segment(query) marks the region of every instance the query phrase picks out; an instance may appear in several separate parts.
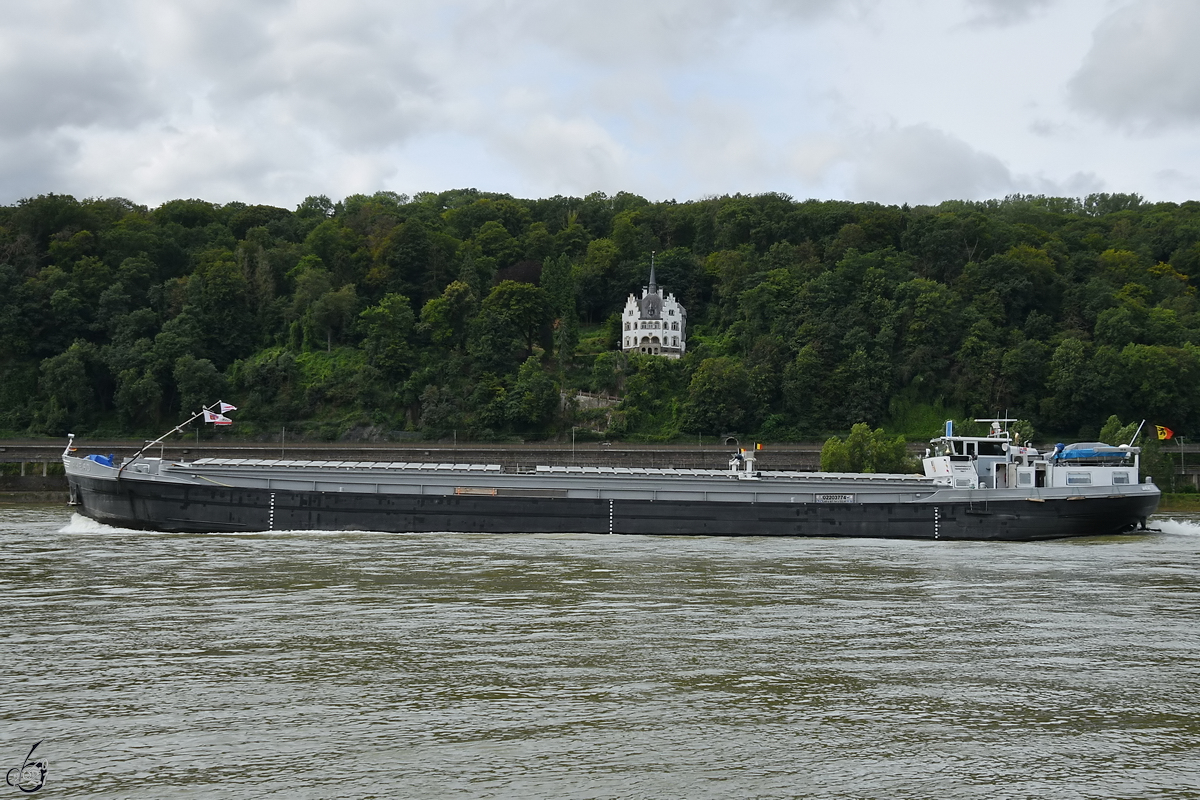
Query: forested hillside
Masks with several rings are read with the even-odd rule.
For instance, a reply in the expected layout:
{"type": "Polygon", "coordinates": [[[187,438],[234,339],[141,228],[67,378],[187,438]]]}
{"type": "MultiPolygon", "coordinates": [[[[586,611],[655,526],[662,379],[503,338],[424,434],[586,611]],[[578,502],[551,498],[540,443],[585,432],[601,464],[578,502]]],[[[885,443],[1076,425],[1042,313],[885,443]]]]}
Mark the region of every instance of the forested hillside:
{"type": "Polygon", "coordinates": [[[1200,326],[1193,276],[1200,276],[1200,203],[1148,204],[1131,195],[1093,195],[1084,200],[1026,197],[915,208],[792,199],[774,194],[656,203],[628,194],[528,200],[462,189],[438,194],[309,197],[295,209],[177,199],[152,210],[124,200],[45,195],[0,209],[0,429],[9,434],[144,433],[173,425],[200,404],[222,398],[240,406],[238,431],[249,434],[288,427],[328,438],[366,429],[479,439],[554,435],[578,426],[616,437],[657,439],[736,432],[771,439],[817,439],[861,421],[920,436],[941,417],[1006,414],[1030,420],[1042,431],[1089,438],[1111,414],[1192,430],[1200,419],[1200,326]],[[655,250],[658,282],[689,310],[688,356],[680,361],[618,354],[615,314],[646,281],[655,250]],[[621,396],[615,411],[562,409],[559,392],[578,388],[621,396]]]}

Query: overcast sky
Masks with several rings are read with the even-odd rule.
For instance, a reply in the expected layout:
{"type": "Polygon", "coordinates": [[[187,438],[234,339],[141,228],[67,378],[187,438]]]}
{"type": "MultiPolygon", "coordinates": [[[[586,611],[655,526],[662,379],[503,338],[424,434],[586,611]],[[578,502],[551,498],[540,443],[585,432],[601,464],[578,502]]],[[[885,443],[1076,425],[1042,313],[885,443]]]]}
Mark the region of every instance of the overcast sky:
{"type": "Polygon", "coordinates": [[[342,196],[385,189],[405,193],[472,187],[524,197],[630,191],[656,200],[777,191],[797,197],[919,203],[999,197],[1016,192],[1079,196],[1098,191],[1139,193],[1152,200],[1200,199],[1200,0],[373,0],[0,0],[0,203],[46,192],[127,197],[152,206],[179,196],[295,207],[306,195],[342,196]]]}

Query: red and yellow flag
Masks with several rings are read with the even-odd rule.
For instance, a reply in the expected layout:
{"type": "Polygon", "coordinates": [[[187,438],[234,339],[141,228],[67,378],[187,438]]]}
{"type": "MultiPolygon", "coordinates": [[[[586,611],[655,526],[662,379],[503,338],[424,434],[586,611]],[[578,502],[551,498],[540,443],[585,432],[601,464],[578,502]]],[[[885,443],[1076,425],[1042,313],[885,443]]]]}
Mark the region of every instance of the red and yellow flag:
{"type": "Polygon", "coordinates": [[[1157,433],[1157,438],[1160,440],[1168,440],[1172,438],[1175,432],[1164,426],[1156,425],[1157,433]]]}

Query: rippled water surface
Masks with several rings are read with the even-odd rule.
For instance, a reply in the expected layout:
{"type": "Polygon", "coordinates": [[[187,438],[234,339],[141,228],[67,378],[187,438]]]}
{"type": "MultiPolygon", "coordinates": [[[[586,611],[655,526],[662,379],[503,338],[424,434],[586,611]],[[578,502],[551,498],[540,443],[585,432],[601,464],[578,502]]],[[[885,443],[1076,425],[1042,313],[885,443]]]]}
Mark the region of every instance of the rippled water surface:
{"type": "Polygon", "coordinates": [[[1157,519],[1162,532],[1128,537],[1018,544],[801,539],[334,533],[179,535],[133,532],[100,526],[59,507],[0,506],[3,702],[0,706],[0,769],[16,766],[34,741],[51,768],[41,797],[745,798],[1089,798],[1200,797],[1200,520],[1157,519]]]}

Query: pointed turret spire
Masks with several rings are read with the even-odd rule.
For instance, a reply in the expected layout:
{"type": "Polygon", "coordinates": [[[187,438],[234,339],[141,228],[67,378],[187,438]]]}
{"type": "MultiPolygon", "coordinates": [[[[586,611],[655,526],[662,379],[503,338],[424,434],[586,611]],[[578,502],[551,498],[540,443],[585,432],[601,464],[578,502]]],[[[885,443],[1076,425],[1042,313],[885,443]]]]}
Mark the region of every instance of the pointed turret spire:
{"type": "Polygon", "coordinates": [[[652,257],[650,277],[649,288],[649,293],[657,293],[657,287],[655,273],[655,251],[652,251],[652,257]]]}

